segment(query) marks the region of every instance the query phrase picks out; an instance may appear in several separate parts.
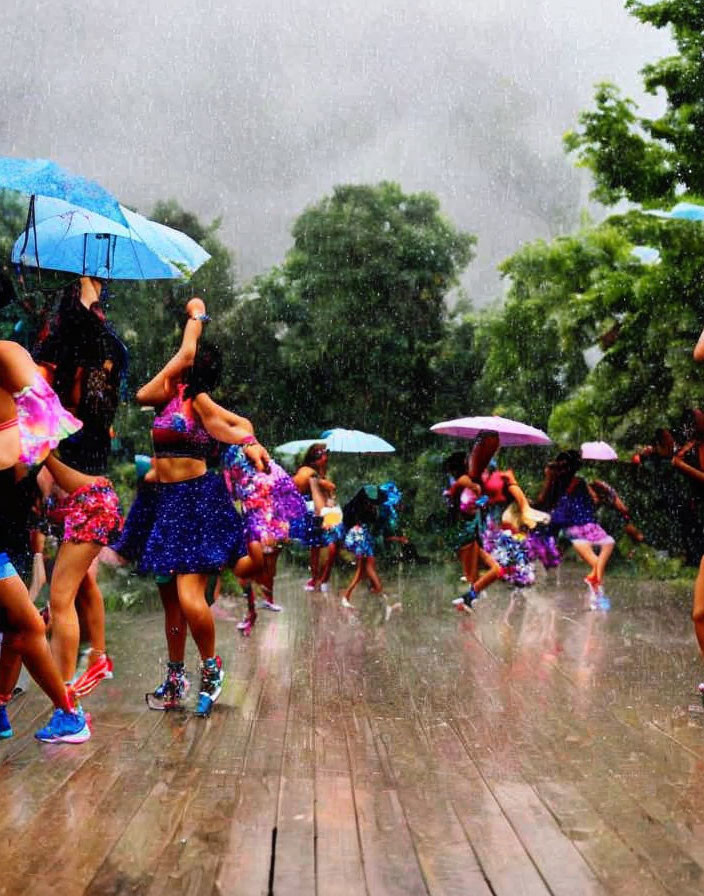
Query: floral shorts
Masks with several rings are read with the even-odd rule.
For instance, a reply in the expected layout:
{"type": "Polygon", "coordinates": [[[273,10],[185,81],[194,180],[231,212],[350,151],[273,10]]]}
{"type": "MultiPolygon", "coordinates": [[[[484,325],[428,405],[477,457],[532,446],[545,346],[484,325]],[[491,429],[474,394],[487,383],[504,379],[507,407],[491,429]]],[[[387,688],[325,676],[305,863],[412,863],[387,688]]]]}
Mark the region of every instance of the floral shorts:
{"type": "Polygon", "coordinates": [[[52,514],[53,519],[62,518],[64,525],[63,541],[78,543],[93,543],[106,546],[114,542],[122,530],[124,521],[120,509],[118,496],[109,480],[99,477],[94,483],[81,487],[59,502],[52,514]]]}

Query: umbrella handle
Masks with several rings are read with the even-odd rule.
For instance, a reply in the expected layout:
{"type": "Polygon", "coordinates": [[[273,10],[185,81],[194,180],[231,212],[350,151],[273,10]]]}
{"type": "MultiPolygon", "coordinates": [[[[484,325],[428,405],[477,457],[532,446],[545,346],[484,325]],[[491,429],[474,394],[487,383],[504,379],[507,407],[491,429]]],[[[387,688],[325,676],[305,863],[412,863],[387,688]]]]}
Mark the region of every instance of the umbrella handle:
{"type": "Polygon", "coordinates": [[[38,278],[41,284],[41,270],[39,264],[38,245],[36,228],[35,205],[35,196],[33,193],[30,197],[28,212],[25,228],[25,236],[24,241],[20,255],[20,259],[23,257],[28,243],[30,226],[32,227],[35,241],[35,257],[36,261],[38,278]]]}

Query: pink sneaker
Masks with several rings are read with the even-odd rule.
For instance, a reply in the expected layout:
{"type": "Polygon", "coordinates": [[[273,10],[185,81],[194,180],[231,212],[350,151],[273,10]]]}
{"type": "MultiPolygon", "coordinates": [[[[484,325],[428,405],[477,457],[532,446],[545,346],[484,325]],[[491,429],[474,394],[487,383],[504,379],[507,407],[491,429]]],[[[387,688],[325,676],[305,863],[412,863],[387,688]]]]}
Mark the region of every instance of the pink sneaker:
{"type": "Polygon", "coordinates": [[[86,696],[92,692],[103,679],[112,679],[114,666],[113,662],[107,653],[99,654],[98,660],[87,668],[86,671],[72,683],[72,690],[78,699],[86,696]]]}
{"type": "Polygon", "coordinates": [[[313,592],[318,590],[317,585],[315,579],[311,578],[305,583],[304,590],[309,592],[313,592]]]}

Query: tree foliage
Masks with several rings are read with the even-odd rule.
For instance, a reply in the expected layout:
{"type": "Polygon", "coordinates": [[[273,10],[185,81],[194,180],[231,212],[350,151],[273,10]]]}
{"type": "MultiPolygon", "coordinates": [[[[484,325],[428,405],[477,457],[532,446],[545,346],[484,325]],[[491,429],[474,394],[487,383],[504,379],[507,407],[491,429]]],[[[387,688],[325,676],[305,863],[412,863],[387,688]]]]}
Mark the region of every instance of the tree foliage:
{"type": "MultiPolygon", "coordinates": [[[[317,431],[337,425],[377,431],[401,447],[427,431],[438,387],[438,352],[448,328],[446,300],[472,256],[473,236],[458,231],[441,214],[437,198],[427,193],[407,195],[394,183],[383,183],[376,186],[344,185],[300,215],[293,227],[293,246],[282,265],[256,281],[247,317],[257,316],[270,345],[272,335],[279,348],[275,358],[267,354],[266,363],[274,363],[285,386],[289,430],[317,431]]],[[[247,326],[239,313],[240,327],[247,326]]]]}
{"type": "Polygon", "coordinates": [[[596,108],[581,114],[579,130],[566,134],[565,144],[568,151],[577,153],[581,164],[591,169],[595,178],[594,197],[606,204],[612,204],[624,198],[640,203],[670,202],[681,192],[704,195],[704,160],[701,149],[704,138],[704,3],[700,0],[663,0],[654,3],[637,0],[626,0],[626,7],[642,22],[658,28],[669,28],[678,53],[648,65],[642,70],[644,87],[651,95],[662,94],[665,105],[663,114],[655,118],[637,115],[637,104],[623,96],[615,85],[606,83],[599,85],[595,98],[596,108]]]}

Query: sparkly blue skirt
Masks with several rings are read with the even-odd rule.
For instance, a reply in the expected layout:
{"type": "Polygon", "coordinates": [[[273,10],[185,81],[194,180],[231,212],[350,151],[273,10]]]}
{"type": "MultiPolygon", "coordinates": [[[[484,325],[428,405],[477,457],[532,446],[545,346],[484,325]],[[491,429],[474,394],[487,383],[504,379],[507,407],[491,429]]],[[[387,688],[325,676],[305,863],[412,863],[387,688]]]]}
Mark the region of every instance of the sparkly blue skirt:
{"type": "Polygon", "coordinates": [[[241,518],[234,508],[222,477],[210,471],[202,476],[176,483],[143,483],[129,512],[121,537],[113,549],[134,564],[140,574],[166,575],[215,572],[233,563],[247,552],[241,518]]]}
{"type": "Polygon", "coordinates": [[[326,547],[328,543],[326,533],[322,526],[322,517],[316,515],[308,510],[304,515],[293,520],[290,525],[289,536],[292,540],[296,540],[305,547],[312,548],[326,547]]]}

